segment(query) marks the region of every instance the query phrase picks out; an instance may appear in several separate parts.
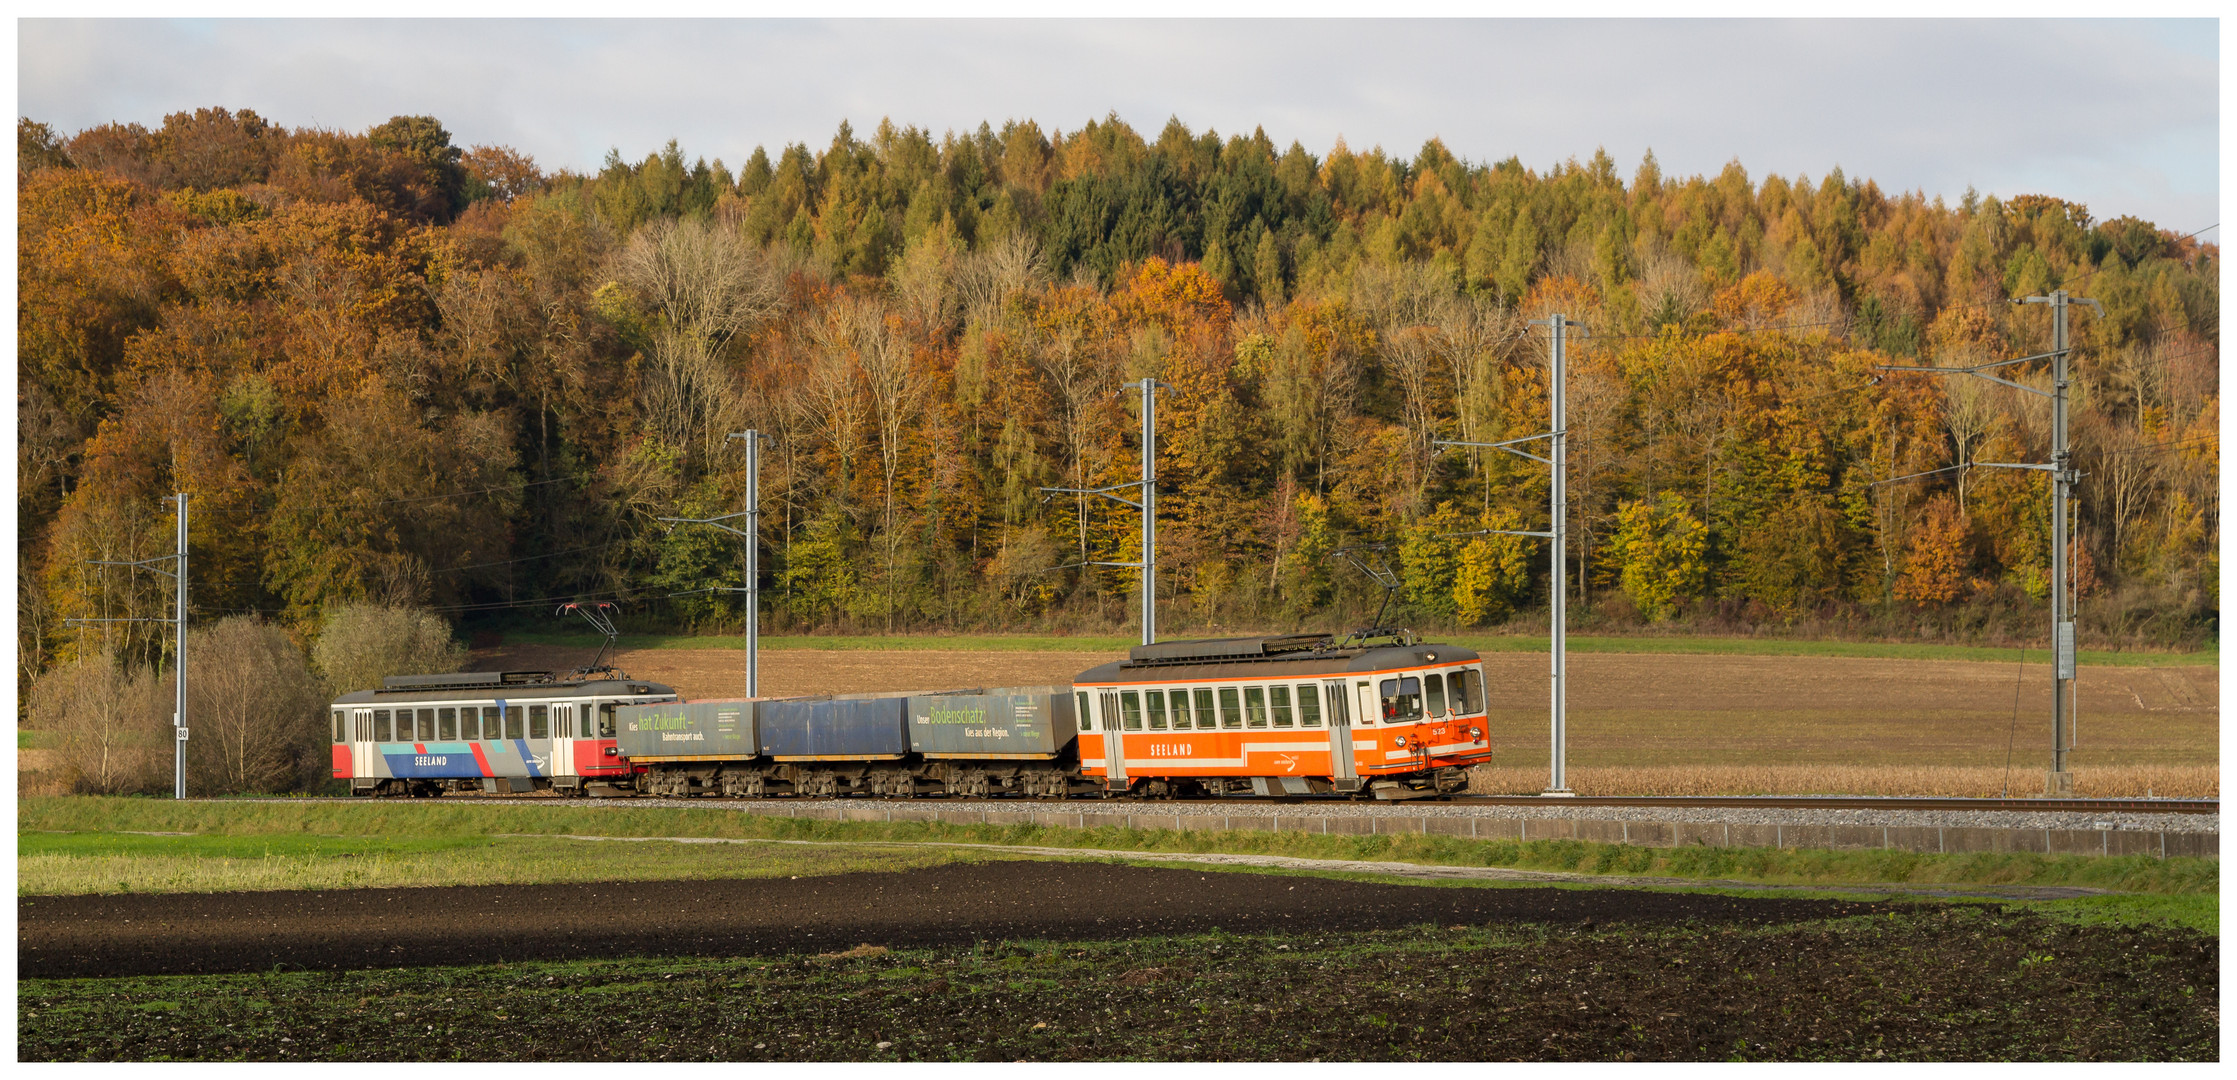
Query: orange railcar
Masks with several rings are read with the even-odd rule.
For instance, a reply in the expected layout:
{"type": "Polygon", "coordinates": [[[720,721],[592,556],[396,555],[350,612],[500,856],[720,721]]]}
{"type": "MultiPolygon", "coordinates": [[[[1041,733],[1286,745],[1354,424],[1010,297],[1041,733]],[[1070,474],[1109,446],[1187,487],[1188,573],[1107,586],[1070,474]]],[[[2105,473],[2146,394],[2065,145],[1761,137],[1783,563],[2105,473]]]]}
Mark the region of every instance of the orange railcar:
{"type": "Polygon", "coordinates": [[[1454,791],[1466,786],[1464,769],[1490,757],[1485,724],[1484,673],[1477,653],[1457,646],[1420,642],[1403,633],[1375,641],[1303,635],[1166,642],[1133,648],[1128,659],[1090,669],[1074,679],[1080,771],[1108,793],[1126,792],[1137,796],[1378,792],[1385,795],[1454,791]]]}

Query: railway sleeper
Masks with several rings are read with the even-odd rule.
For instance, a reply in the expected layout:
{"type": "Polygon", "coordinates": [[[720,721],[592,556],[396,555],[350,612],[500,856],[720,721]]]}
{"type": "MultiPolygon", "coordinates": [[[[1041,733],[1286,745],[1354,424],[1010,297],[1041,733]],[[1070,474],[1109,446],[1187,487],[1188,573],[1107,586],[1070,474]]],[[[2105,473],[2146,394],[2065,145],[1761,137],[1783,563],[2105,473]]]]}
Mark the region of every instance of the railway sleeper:
{"type": "MultiPolygon", "coordinates": [[[[966,798],[1018,797],[1059,799],[1080,796],[1162,799],[1202,797],[1261,797],[1346,795],[1384,799],[1444,796],[1466,789],[1466,770],[1448,767],[1348,781],[1316,776],[1138,777],[1121,790],[1106,790],[1102,783],[1058,762],[919,761],[910,762],[712,763],[697,765],[656,765],[635,778],[636,791],[655,797],[720,796],[730,798],[873,796],[891,798],[938,796],[966,798]]],[[[404,794],[376,789],[372,794],[404,794]]]]}

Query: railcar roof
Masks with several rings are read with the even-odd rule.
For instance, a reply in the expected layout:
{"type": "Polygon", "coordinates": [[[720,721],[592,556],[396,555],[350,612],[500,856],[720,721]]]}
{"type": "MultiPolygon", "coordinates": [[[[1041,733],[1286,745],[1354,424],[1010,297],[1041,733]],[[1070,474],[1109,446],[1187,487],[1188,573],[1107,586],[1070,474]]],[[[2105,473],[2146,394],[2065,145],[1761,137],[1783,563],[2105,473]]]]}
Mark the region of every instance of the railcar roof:
{"type": "Polygon", "coordinates": [[[404,691],[360,690],[341,695],[332,701],[331,706],[399,704],[403,703],[461,701],[528,701],[577,698],[595,696],[674,696],[676,692],[672,686],[647,680],[598,679],[583,681],[564,681],[496,686],[483,685],[441,689],[419,689],[404,691]]]}
{"type": "Polygon", "coordinates": [[[1225,659],[1200,662],[1161,662],[1117,661],[1088,669],[1075,677],[1075,683],[1179,683],[1225,679],[1284,679],[1378,671],[1418,666],[1471,663],[1479,659],[1478,652],[1443,643],[1424,643],[1410,646],[1383,646],[1286,652],[1255,659],[1225,659]]]}

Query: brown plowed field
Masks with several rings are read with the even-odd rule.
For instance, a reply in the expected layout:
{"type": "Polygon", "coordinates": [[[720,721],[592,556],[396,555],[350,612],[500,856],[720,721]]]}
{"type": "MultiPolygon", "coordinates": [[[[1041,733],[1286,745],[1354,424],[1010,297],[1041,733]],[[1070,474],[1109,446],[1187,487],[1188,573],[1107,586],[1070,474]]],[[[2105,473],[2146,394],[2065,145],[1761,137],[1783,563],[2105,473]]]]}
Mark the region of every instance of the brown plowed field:
{"type": "MultiPolygon", "coordinates": [[[[2048,730],[2048,665],[1826,657],[1576,654],[1569,657],[1569,760],[1572,767],[1720,765],[2002,766],[2011,755],[2021,771],[2040,768],[2048,730]]],[[[2080,681],[2077,767],[2214,765],[2218,758],[2218,669],[2195,667],[2086,668],[2080,681]]],[[[966,651],[784,650],[762,652],[762,692],[777,695],[1068,683],[1079,671],[1115,659],[1117,654],[966,651]]],[[[1545,763],[1547,662],[1541,654],[1487,654],[1496,763],[1545,763]]],[[[669,683],[690,698],[731,697],[744,693],[743,653],[735,649],[623,649],[617,664],[635,676],[669,683]]],[[[521,669],[566,668],[588,660],[586,649],[514,645],[475,654],[476,665],[521,669]]]]}
{"type": "Polygon", "coordinates": [[[892,947],[950,945],[1005,939],[1095,940],[1210,931],[1304,933],[1391,928],[1424,923],[1780,923],[1886,910],[1888,905],[1823,900],[1610,890],[1450,888],[1081,863],[1012,861],[948,866],[905,873],[863,873],[793,879],[158,895],[19,898],[19,973],[24,978],[223,973],[291,968],[353,969],[641,956],[736,956],[818,952],[868,942],[892,947]]]}

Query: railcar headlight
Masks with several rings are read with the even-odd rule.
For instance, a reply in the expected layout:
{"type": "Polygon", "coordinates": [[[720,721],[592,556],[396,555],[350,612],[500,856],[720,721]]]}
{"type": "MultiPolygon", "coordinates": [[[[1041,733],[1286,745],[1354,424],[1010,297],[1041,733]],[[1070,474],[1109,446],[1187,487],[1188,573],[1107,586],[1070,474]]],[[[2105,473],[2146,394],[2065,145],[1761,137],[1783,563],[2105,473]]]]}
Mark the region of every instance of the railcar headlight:
{"type": "Polygon", "coordinates": [[[1479,739],[1483,738],[1483,730],[1479,727],[1470,727],[1468,732],[1472,738],[1479,739]]]}
{"type": "Polygon", "coordinates": [[[1407,740],[1405,736],[1401,735],[1395,737],[1395,743],[1398,747],[1402,748],[1407,745],[1407,740]]]}

